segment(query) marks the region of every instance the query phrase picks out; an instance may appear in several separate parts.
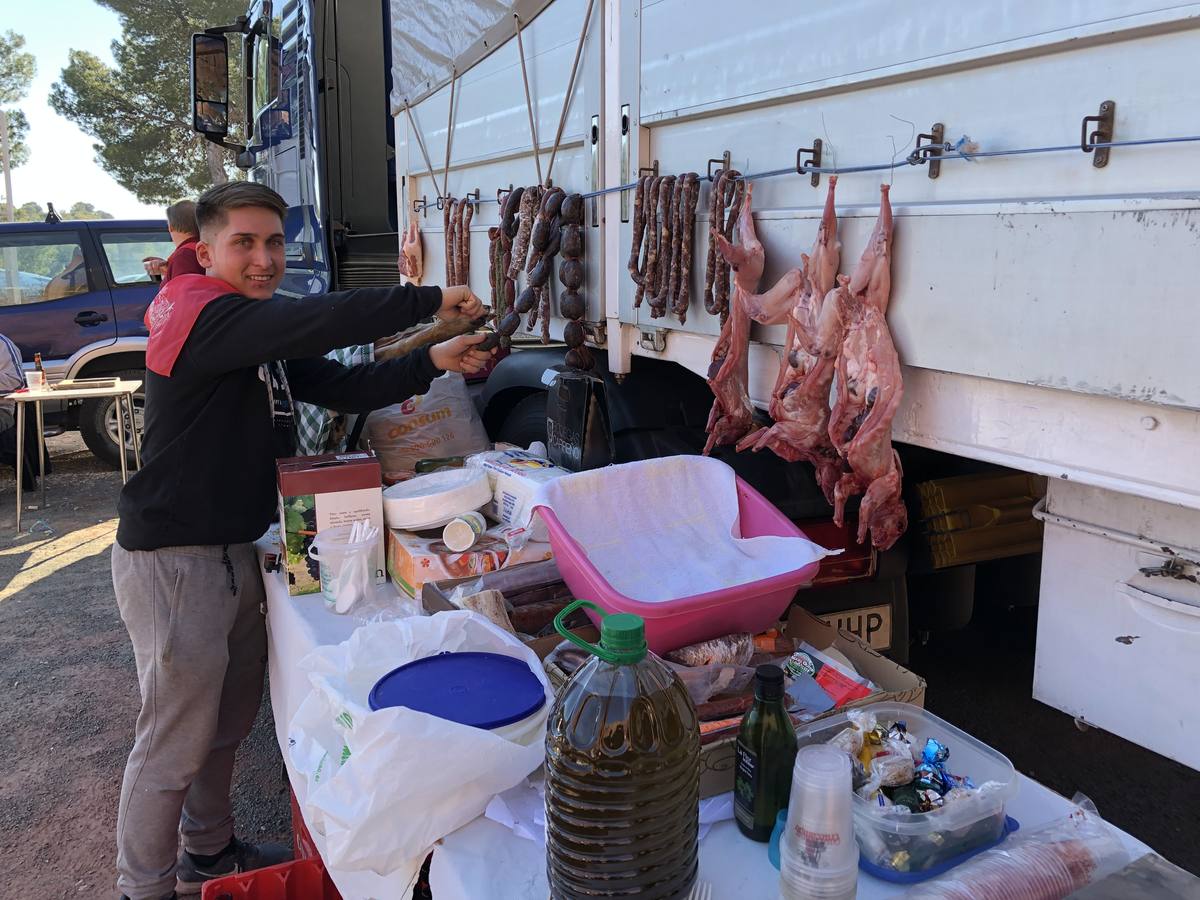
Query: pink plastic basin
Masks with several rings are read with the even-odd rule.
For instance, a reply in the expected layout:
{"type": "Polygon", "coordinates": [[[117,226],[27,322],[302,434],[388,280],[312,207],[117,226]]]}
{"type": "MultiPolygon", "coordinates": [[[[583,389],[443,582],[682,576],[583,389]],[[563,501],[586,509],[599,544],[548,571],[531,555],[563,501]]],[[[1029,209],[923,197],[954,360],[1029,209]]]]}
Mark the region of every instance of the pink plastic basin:
{"type": "MultiPolygon", "coordinates": [[[[632,613],[644,618],[648,647],[658,655],[684,646],[735,632],[759,633],[773,626],[787,610],[798,588],[811,582],[819,569],[819,561],[767,579],[668,601],[645,602],[626,596],[613,588],[591,562],[583,547],[569,533],[550,508],[539,506],[538,511],[546,525],[557,566],[564,581],[576,598],[591,600],[610,613],[632,613]]],[[[805,537],[804,533],[760,494],[739,478],[737,482],[740,532],[743,538],[763,536],[805,537]]],[[[598,617],[589,611],[588,615],[598,624],[598,617]]]]}

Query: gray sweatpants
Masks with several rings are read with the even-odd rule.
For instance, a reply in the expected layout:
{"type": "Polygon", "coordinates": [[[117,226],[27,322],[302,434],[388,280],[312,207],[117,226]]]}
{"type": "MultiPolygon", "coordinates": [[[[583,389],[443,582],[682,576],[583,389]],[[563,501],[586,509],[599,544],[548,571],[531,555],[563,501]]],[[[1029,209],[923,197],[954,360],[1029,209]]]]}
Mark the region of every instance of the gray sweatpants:
{"type": "Polygon", "coordinates": [[[251,728],[260,705],[266,660],[263,586],[253,545],[171,547],[152,551],[127,551],[114,543],[112,555],[113,582],[120,611],[134,647],[141,699],[134,744],[124,774],[117,821],[118,887],[133,900],[157,900],[175,890],[175,867],[181,838],[184,849],[204,856],[219,853],[230,841],[234,827],[229,793],[236,749],[251,728]]]}

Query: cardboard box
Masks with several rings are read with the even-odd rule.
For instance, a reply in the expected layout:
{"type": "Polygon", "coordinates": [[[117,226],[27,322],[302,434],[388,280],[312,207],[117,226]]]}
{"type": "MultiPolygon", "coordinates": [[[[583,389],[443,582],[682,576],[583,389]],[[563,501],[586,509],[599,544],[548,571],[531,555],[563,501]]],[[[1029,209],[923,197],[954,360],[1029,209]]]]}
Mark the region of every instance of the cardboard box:
{"type": "Polygon", "coordinates": [[[413,533],[395,529],[387,530],[387,571],[396,586],[413,598],[422,598],[425,583],[452,579],[463,579],[519,564],[551,559],[553,554],[548,543],[530,540],[519,546],[511,545],[505,535],[512,531],[508,526],[494,526],[486,531],[469,551],[459,553],[452,551],[442,542],[440,532],[413,533]]]}
{"type": "MultiPolygon", "coordinates": [[[[833,646],[846,656],[860,673],[876,684],[877,690],[866,698],[846,704],[842,709],[885,701],[899,701],[924,707],[926,680],[870,649],[867,643],[818,619],[806,610],[795,606],[790,613],[784,630],[787,636],[806,641],[821,651],[833,646]]],[[[710,797],[733,790],[736,737],[730,736],[701,747],[700,797],[710,797]]],[[[421,597],[423,606],[430,614],[454,609],[447,599],[457,585],[469,579],[427,583],[421,597]]],[[[543,661],[563,640],[558,634],[523,642],[543,661]]],[[[556,667],[546,669],[549,679],[556,692],[561,690],[569,679],[556,667]]],[[[574,629],[572,633],[592,643],[599,642],[599,631],[589,625],[574,629]]]]}
{"type": "MultiPolygon", "coordinates": [[[[848,703],[842,709],[885,701],[899,701],[923,707],[926,685],[924,679],[874,651],[866,643],[847,632],[838,631],[834,626],[824,623],[802,608],[793,606],[786,623],[785,635],[804,640],[822,651],[831,646],[842,652],[853,664],[860,674],[870,679],[879,688],[876,692],[861,700],[848,703]]],[[[736,737],[732,736],[701,747],[700,795],[703,799],[733,790],[736,737]]]]}
{"type": "MultiPolygon", "coordinates": [[[[451,597],[461,585],[471,584],[473,589],[499,589],[509,601],[516,597],[522,602],[511,614],[511,622],[525,646],[536,649],[540,642],[550,641],[550,645],[543,652],[539,652],[539,658],[549,653],[558,642],[557,636],[551,629],[552,618],[576,598],[562,581],[552,560],[511,565],[502,573],[424,583],[421,593],[422,608],[430,614],[459,609],[451,601],[451,597]],[[529,617],[522,613],[534,613],[534,621],[544,623],[534,631],[530,630],[529,617]],[[536,634],[546,634],[548,628],[552,631],[543,638],[536,634]]],[[[584,616],[581,610],[571,617],[576,622],[584,616]]],[[[554,681],[554,673],[550,672],[552,685],[557,689],[561,682],[554,681]]]]}
{"type": "Polygon", "coordinates": [[[370,453],[348,453],[284,459],[277,461],[281,532],[289,595],[313,594],[320,590],[317,564],[306,555],[313,539],[319,531],[365,519],[380,530],[380,537],[373,554],[372,565],[377,584],[385,581],[383,532],[384,528],[380,464],[370,453]]]}
{"type": "MultiPolygon", "coordinates": [[[[480,576],[475,574],[457,578],[426,581],[421,590],[422,608],[431,615],[442,611],[452,611],[458,608],[450,602],[450,597],[459,586],[469,582],[479,581],[480,576]]],[[[557,573],[557,568],[552,565],[539,567],[537,574],[531,569],[527,571],[536,575],[536,581],[523,581],[519,594],[534,591],[543,592],[546,600],[558,597],[565,598],[570,597],[570,592],[557,573]]],[[[490,587],[507,593],[502,578],[497,584],[495,579],[487,579],[483,589],[490,587]]],[[[524,560],[519,563],[514,563],[504,568],[518,568],[523,565],[547,561],[553,557],[547,557],[541,560],[524,560]]]]}

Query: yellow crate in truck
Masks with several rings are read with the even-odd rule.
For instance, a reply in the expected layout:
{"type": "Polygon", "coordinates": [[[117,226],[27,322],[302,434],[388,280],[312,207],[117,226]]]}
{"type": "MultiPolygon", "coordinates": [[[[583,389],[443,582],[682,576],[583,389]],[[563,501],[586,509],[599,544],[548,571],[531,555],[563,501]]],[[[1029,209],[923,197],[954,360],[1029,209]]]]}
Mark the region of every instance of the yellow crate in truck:
{"type": "Polygon", "coordinates": [[[1041,549],[1042,524],[1033,517],[1033,507],[1046,491],[1045,477],[1022,473],[998,472],[953,477],[918,483],[917,488],[920,508],[918,517],[919,541],[933,570],[1037,552],[1041,549]]]}

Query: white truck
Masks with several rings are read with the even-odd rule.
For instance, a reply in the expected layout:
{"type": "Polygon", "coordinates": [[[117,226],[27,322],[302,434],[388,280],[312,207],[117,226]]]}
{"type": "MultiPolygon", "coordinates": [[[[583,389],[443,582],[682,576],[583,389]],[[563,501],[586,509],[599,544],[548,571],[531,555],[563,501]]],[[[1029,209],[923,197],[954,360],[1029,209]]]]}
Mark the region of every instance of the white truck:
{"type": "MultiPolygon", "coordinates": [[[[836,169],[843,272],[856,261],[877,214],[881,179],[889,181],[896,215],[890,324],[904,369],[904,400],[893,429],[902,458],[934,460],[916,468],[937,475],[938,460],[967,460],[1045,476],[1050,488],[1035,512],[1045,523],[1034,695],[1079,718],[1200,769],[1200,722],[1171,699],[1200,679],[1200,302],[1200,196],[1194,183],[1200,81],[1188,75],[1200,50],[1200,4],[1107,0],[1087,4],[1020,1],[901,8],[878,0],[801,7],[778,0],[757,0],[734,7],[711,0],[477,0],[450,5],[426,0],[395,0],[384,10],[395,160],[393,231],[415,218],[422,230],[427,283],[444,280],[441,202],[470,195],[480,199],[471,227],[471,286],[487,299],[487,229],[498,222],[497,189],[546,181],[585,194],[586,325],[620,459],[694,450],[709,397],[705,383],[719,322],[701,306],[708,186],[700,194],[691,310],[686,325],[635,307],[628,273],[633,182],[647,169],[672,174],[731,166],[753,178],[757,231],[766,248],[765,285],[774,282],[812,244],[830,172],[836,169]]],[[[562,345],[513,353],[488,379],[485,418],[492,433],[520,441],[545,432],[544,374],[563,355],[562,345]]],[[[279,31],[286,72],[289,40],[311,28],[311,73],[361,91],[370,74],[356,69],[374,38],[361,30],[349,45],[304,2],[271,5],[256,2],[244,30],[279,31]]],[[[755,326],[750,355],[750,397],[764,411],[777,373],[784,329],[755,326]]],[[[378,170],[380,146],[355,147],[351,166],[343,130],[340,172],[378,170]]],[[[808,467],[778,465],[771,499],[787,508],[788,490],[808,467]]],[[[255,176],[291,184],[273,174],[270,142],[263,140],[255,176]]],[[[354,256],[335,247],[327,253],[341,266],[354,256]]],[[[550,336],[561,339],[563,319],[553,318],[550,336]]],[[[738,468],[747,454],[723,455],[738,468]]]]}

